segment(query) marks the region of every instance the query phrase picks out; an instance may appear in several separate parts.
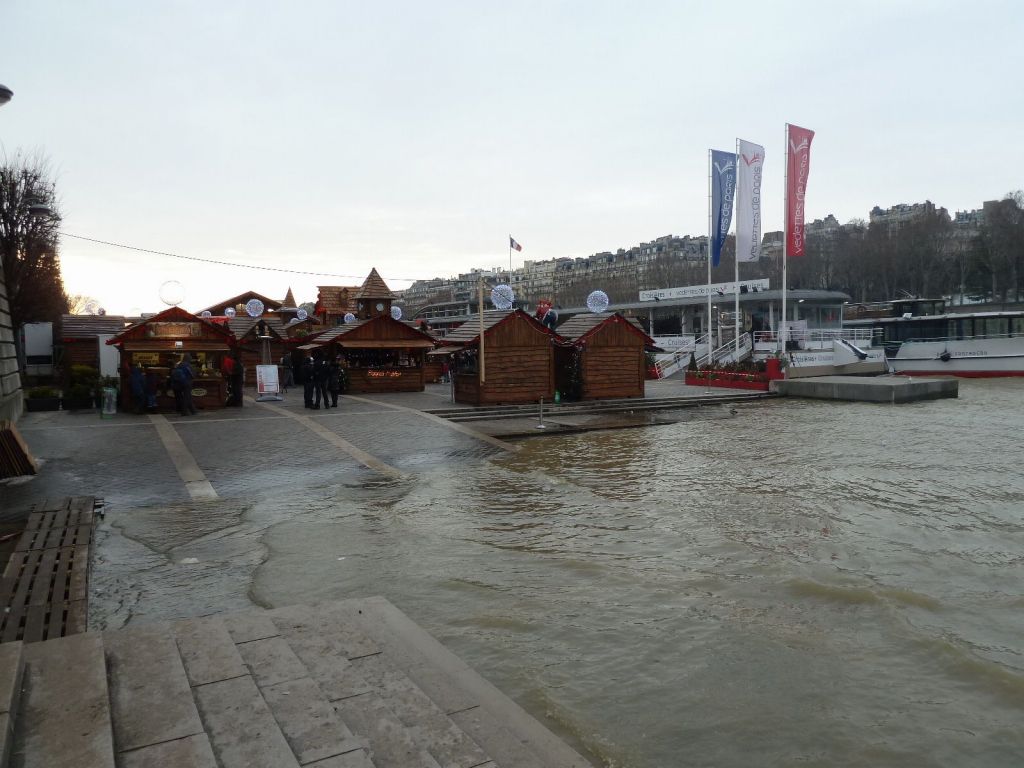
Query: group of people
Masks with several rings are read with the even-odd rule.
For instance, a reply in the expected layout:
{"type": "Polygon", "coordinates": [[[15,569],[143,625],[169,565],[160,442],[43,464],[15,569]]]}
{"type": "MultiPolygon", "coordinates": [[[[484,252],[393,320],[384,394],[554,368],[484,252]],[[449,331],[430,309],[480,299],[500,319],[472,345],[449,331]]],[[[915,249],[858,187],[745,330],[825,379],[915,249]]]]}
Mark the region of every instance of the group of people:
{"type": "Polygon", "coordinates": [[[305,407],[311,409],[320,409],[323,401],[323,408],[338,408],[338,397],[343,389],[343,373],[340,354],[330,361],[319,355],[304,358],[299,370],[299,378],[303,385],[305,407]]]}
{"type": "Polygon", "coordinates": [[[151,367],[144,371],[138,363],[133,365],[130,372],[130,385],[137,413],[157,411],[157,396],[163,387],[169,387],[174,395],[176,409],[181,416],[195,415],[197,411],[193,402],[192,392],[195,375],[189,356],[184,355],[171,370],[167,380],[163,382],[161,374],[151,367]]]}

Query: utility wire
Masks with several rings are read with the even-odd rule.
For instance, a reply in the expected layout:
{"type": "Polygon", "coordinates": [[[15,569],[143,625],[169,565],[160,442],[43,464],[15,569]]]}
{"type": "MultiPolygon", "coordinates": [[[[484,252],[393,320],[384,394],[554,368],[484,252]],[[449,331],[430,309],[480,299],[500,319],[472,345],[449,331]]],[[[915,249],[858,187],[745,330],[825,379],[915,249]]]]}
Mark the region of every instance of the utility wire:
{"type": "MultiPolygon", "coordinates": [[[[165,252],[97,239],[73,234],[61,231],[59,234],[64,237],[150,254],[204,263],[248,269],[252,269],[304,275],[321,276],[360,280],[364,279],[366,275],[349,275],[333,273],[300,270],[251,264],[244,264],[213,259],[183,255],[169,252],[165,252]]],[[[389,280],[398,281],[415,282],[425,278],[405,278],[390,276],[389,280]]]]}

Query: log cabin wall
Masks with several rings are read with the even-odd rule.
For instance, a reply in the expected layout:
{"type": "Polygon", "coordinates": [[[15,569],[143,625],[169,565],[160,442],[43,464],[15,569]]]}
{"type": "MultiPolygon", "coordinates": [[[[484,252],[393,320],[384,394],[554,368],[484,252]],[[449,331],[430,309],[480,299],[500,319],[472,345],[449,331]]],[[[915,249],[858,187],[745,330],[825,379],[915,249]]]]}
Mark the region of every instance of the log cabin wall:
{"type": "Polygon", "coordinates": [[[486,379],[482,388],[478,386],[478,373],[466,373],[458,375],[456,386],[456,401],[483,405],[522,403],[553,399],[555,387],[554,352],[551,336],[523,315],[517,313],[486,331],[484,347],[486,379]]]}
{"type": "Polygon", "coordinates": [[[585,338],[581,363],[582,399],[643,397],[645,380],[644,359],[645,341],[637,334],[631,331],[624,322],[604,322],[593,334],[585,338]]]}

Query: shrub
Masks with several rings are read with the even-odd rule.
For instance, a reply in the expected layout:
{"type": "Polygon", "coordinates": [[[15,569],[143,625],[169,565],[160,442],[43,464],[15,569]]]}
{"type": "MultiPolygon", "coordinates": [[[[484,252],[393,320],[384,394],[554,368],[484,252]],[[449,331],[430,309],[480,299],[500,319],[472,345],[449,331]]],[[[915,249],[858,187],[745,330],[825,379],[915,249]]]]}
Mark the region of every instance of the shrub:
{"type": "Polygon", "coordinates": [[[37,386],[27,390],[27,397],[33,399],[54,398],[59,396],[58,391],[52,387],[46,386],[37,386]]]}

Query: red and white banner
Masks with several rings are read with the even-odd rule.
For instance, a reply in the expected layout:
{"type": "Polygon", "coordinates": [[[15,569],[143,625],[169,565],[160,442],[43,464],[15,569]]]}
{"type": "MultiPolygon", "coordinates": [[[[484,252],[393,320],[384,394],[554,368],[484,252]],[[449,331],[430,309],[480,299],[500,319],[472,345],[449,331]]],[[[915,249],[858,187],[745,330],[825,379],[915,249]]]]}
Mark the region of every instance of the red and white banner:
{"type": "Polygon", "coordinates": [[[806,189],[809,172],[809,162],[811,143],[814,137],[814,131],[793,125],[787,124],[787,208],[786,212],[787,254],[793,257],[805,255],[805,203],[806,189]]]}

